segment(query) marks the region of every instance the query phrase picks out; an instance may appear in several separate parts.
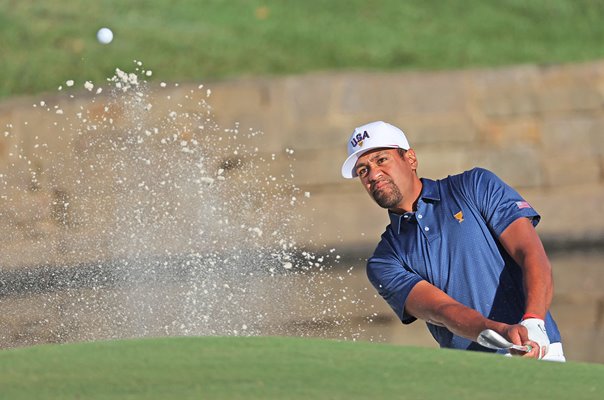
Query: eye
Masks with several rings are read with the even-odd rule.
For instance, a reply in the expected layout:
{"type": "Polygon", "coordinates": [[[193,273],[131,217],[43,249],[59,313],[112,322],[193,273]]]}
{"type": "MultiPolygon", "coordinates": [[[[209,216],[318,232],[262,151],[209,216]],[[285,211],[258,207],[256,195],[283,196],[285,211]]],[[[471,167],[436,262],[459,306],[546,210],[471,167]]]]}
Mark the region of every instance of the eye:
{"type": "Polygon", "coordinates": [[[367,169],[366,167],[362,167],[360,168],[356,171],[357,173],[357,175],[361,177],[366,175],[367,173],[367,169]]]}
{"type": "Polygon", "coordinates": [[[386,160],[387,162],[387,157],[382,157],[378,158],[378,159],[376,163],[379,165],[385,162],[386,160]]]}

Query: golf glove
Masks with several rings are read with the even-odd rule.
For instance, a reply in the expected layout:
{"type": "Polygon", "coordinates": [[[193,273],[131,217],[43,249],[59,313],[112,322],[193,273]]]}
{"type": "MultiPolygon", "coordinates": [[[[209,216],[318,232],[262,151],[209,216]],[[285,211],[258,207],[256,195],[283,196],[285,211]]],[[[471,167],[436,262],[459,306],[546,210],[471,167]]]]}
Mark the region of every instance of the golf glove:
{"type": "Polygon", "coordinates": [[[528,329],[528,335],[529,339],[535,342],[540,346],[540,350],[539,359],[542,359],[547,353],[550,341],[545,328],[545,324],[543,320],[535,318],[527,318],[519,323],[528,329]]]}

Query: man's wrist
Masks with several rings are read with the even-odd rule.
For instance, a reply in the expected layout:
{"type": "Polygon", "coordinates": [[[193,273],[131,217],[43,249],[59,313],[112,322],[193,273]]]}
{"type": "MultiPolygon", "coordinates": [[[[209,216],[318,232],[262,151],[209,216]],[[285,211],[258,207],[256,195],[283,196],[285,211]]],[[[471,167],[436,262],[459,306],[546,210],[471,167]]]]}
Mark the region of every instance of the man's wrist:
{"type": "Polygon", "coordinates": [[[508,327],[510,325],[496,321],[485,318],[484,325],[480,330],[489,329],[496,331],[497,333],[501,333],[505,331],[508,327]]]}
{"type": "Polygon", "coordinates": [[[526,313],[522,316],[521,321],[523,321],[527,319],[536,319],[542,320],[546,319],[542,316],[538,314],[534,313],[526,313]]]}

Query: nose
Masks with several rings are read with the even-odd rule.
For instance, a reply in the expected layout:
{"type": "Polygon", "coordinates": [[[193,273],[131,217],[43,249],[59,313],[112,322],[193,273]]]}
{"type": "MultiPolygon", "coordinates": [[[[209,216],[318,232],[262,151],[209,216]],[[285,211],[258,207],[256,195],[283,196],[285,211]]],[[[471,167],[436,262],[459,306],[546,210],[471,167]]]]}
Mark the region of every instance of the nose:
{"type": "Polygon", "coordinates": [[[373,182],[378,179],[382,176],[382,171],[376,166],[374,166],[370,168],[368,174],[368,178],[369,182],[373,182]]]}

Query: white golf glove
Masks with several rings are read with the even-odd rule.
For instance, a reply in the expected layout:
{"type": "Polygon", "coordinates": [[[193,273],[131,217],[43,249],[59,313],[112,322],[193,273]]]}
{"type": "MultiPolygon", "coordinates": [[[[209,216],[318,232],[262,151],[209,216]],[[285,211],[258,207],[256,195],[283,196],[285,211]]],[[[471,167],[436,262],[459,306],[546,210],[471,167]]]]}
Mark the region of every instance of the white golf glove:
{"type": "Polygon", "coordinates": [[[547,354],[550,342],[550,341],[545,328],[545,324],[543,320],[535,318],[527,318],[519,323],[528,329],[528,335],[529,339],[535,342],[540,346],[540,350],[539,359],[541,359],[547,354]]]}

